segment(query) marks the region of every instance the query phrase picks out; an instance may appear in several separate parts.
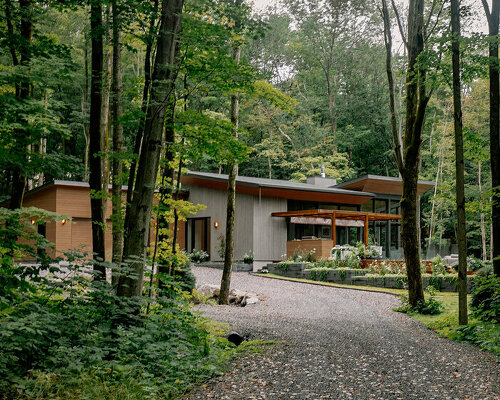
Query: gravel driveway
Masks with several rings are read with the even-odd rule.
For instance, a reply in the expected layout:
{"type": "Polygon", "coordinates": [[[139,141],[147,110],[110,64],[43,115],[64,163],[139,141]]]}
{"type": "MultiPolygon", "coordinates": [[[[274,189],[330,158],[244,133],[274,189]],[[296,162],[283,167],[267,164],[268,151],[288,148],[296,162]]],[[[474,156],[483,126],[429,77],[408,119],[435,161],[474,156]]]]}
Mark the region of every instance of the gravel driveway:
{"type": "MultiPolygon", "coordinates": [[[[263,354],[253,354],[237,360],[230,372],[223,376],[212,380],[190,393],[186,398],[196,400],[209,399],[409,399],[500,399],[500,366],[493,357],[470,345],[439,338],[436,334],[405,315],[390,310],[400,303],[393,295],[311,285],[254,276],[244,273],[233,273],[231,287],[257,293],[267,299],[259,304],[245,307],[200,305],[196,308],[212,319],[230,323],[237,332],[251,335],[251,339],[269,339],[282,341],[263,354]]],[[[221,270],[197,267],[193,269],[199,284],[220,284],[221,270]]]]}

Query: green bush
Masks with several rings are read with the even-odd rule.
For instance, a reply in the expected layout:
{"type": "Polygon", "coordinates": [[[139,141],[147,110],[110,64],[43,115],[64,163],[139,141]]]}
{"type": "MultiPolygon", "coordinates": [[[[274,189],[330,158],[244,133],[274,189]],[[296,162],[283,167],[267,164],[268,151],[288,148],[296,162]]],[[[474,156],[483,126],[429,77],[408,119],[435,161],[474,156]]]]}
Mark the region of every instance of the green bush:
{"type": "Polygon", "coordinates": [[[426,288],[426,292],[429,294],[429,298],[427,300],[419,301],[416,306],[411,306],[408,301],[408,296],[401,296],[403,304],[401,307],[395,309],[395,311],[406,313],[415,313],[427,315],[434,315],[442,313],[443,308],[442,304],[435,297],[436,290],[431,284],[426,288]]]}
{"type": "Polygon", "coordinates": [[[482,276],[478,276],[474,279],[474,283],[472,291],[471,309],[473,312],[473,316],[483,321],[500,324],[500,278],[493,274],[482,276]]]}
{"type": "MultiPolygon", "coordinates": [[[[21,236],[25,222],[16,212],[0,211],[0,237],[10,239],[3,242],[0,275],[0,399],[47,399],[51,398],[70,399],[94,398],[119,399],[146,399],[171,398],[180,395],[195,383],[212,376],[220,371],[232,347],[226,340],[209,333],[203,320],[190,311],[187,293],[181,289],[193,286],[187,268],[182,269],[183,278],[172,277],[168,283],[169,296],[150,299],[146,297],[128,298],[116,296],[113,287],[105,281],[91,280],[92,261],[77,259],[65,266],[47,260],[38,267],[22,266],[15,263],[14,256],[21,251],[15,238],[21,236]]],[[[101,263],[107,267],[113,267],[108,263],[101,263]]]]}
{"type": "Polygon", "coordinates": [[[448,334],[450,338],[457,341],[465,341],[479,346],[482,350],[487,351],[500,357],[500,325],[481,322],[474,322],[467,325],[458,327],[448,334]]]}
{"type": "Polygon", "coordinates": [[[202,250],[193,250],[192,252],[187,255],[190,261],[194,263],[202,263],[208,261],[210,257],[208,253],[206,251],[202,250]]]}

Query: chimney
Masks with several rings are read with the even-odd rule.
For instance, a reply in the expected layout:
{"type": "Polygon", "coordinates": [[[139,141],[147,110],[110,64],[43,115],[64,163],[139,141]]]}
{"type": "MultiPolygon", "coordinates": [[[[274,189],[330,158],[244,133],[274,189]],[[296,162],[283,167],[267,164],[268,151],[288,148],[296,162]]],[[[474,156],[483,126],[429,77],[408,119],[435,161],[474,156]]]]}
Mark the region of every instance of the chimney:
{"type": "Polygon", "coordinates": [[[336,186],[337,182],[335,178],[328,178],[324,176],[324,172],[322,172],[322,176],[317,176],[307,177],[307,183],[313,185],[324,188],[336,186]]]}

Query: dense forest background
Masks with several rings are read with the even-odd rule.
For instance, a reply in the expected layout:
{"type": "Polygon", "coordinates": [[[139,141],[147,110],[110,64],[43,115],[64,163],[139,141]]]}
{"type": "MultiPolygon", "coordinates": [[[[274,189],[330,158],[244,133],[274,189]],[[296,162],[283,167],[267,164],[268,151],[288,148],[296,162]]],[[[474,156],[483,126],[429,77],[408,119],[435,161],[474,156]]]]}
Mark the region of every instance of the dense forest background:
{"type": "MultiPolygon", "coordinates": [[[[398,176],[391,131],[382,18],[379,4],[361,0],[336,2],[285,0],[264,11],[254,12],[248,7],[240,7],[246,22],[245,30],[236,30],[229,21],[224,2],[197,0],[185,3],[181,45],[175,89],[176,107],[177,159],[182,159],[183,168],[227,173],[227,162],[220,150],[224,145],[223,132],[230,117],[231,93],[240,92],[240,141],[248,146],[248,157],[239,164],[239,175],[304,181],[307,176],[318,175],[323,164],[327,175],[342,181],[365,174],[398,176]],[[241,42],[241,61],[237,64],[230,55],[236,36],[241,42]]],[[[20,23],[24,11],[21,2],[4,0],[1,20],[0,75],[1,83],[0,192],[7,200],[13,179],[12,170],[22,169],[28,178],[28,189],[56,179],[88,180],[91,41],[89,6],[78,2],[28,2],[33,24],[33,38],[30,67],[15,64],[11,48],[23,47],[20,23]],[[30,99],[19,103],[13,95],[18,85],[29,74],[30,99]],[[28,129],[30,134],[20,155],[12,143],[19,139],[19,129],[28,129]]],[[[488,89],[486,56],[487,46],[478,33],[482,10],[465,7],[462,24],[468,42],[464,44],[464,86],[463,101],[466,172],[467,226],[469,251],[479,258],[490,259],[490,182],[488,142],[488,89]]],[[[104,174],[110,182],[112,160],[118,158],[124,163],[123,183],[134,158],[135,137],[143,114],[141,107],[148,61],[158,27],[149,23],[157,18],[158,3],[125,1],[120,4],[123,15],[123,114],[120,120],[123,130],[123,148],[117,155],[110,144],[114,125],[111,121],[112,5],[104,2],[104,42],[103,133],[104,174]]],[[[436,87],[428,108],[422,149],[421,178],[436,182],[436,189],[425,194],[422,200],[422,245],[430,243],[446,249],[455,239],[453,107],[451,85],[451,57],[445,44],[438,66],[433,73],[436,87]]],[[[404,46],[399,42],[394,55],[396,101],[399,132],[403,130],[406,56],[404,46]]],[[[435,49],[448,32],[447,3],[443,3],[444,10],[430,21],[435,49]]],[[[396,16],[391,14],[395,35],[398,30],[396,16]]],[[[435,2],[428,2],[429,13],[435,2]]]]}

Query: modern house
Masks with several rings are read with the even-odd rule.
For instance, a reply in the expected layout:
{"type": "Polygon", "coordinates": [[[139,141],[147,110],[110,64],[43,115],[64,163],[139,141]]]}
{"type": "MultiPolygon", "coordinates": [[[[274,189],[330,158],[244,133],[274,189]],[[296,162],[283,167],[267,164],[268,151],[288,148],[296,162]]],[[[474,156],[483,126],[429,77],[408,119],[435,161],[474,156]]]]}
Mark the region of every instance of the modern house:
{"type": "MultiPolygon", "coordinates": [[[[366,244],[371,241],[383,247],[384,257],[398,259],[402,257],[400,234],[399,202],[402,191],[401,178],[367,175],[338,185],[335,179],[323,177],[312,177],[305,183],[239,176],[236,181],[236,206],[234,256],[241,260],[246,252],[253,251],[255,268],[298,251],[309,251],[315,249],[316,257],[328,257],[333,245],[354,244],[362,240],[366,244]]],[[[182,177],[183,189],[189,193],[188,200],[196,204],[204,204],[208,207],[187,220],[185,233],[186,250],[200,249],[209,252],[212,261],[221,261],[217,250],[225,232],[227,175],[191,171],[182,177]]],[[[419,181],[418,190],[419,196],[434,186],[433,182],[419,181]]]]}
{"type": "MultiPolygon", "coordinates": [[[[323,177],[312,177],[305,183],[239,176],[236,181],[236,209],[234,255],[235,259],[242,259],[246,253],[253,251],[255,268],[281,258],[287,253],[289,257],[293,252],[314,250],[317,258],[328,257],[333,245],[354,244],[360,241],[373,243],[383,247],[384,257],[397,259],[401,257],[399,201],[402,190],[401,178],[367,175],[356,179],[338,184],[335,179],[323,177]]],[[[206,205],[206,208],[179,225],[178,237],[180,246],[188,252],[195,250],[204,250],[208,252],[212,261],[222,261],[218,251],[225,236],[227,175],[212,173],[190,171],[181,178],[184,197],[192,203],[206,205]]],[[[91,231],[89,185],[83,182],[56,181],[27,193],[24,205],[42,208],[69,216],[69,221],[48,224],[39,228],[49,241],[54,242],[57,256],[73,248],[85,247],[91,252],[91,231]]],[[[433,182],[419,181],[418,190],[420,195],[434,186],[433,182]]],[[[111,252],[111,236],[109,228],[106,233],[106,251],[111,252]]],[[[107,204],[108,226],[111,206],[107,204]]]]}

